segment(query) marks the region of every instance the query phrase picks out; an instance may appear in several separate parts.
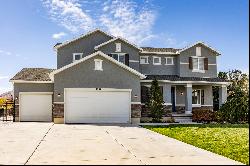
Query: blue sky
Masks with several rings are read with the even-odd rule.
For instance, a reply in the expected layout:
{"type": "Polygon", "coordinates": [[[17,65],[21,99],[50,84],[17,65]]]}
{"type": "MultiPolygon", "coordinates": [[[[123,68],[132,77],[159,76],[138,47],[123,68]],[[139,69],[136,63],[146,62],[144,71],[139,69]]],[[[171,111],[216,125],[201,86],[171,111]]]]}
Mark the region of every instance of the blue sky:
{"type": "Polygon", "coordinates": [[[52,48],[55,43],[71,39],[81,34],[96,28],[100,28],[115,35],[124,37],[138,45],[143,46],[166,47],[173,47],[182,48],[197,41],[203,41],[209,45],[217,49],[222,55],[218,57],[218,71],[224,71],[237,68],[248,72],[249,64],[249,18],[248,14],[249,10],[249,4],[248,0],[93,0],[89,1],[85,0],[68,0],[64,1],[56,0],[47,0],[43,1],[37,0],[1,0],[0,11],[0,93],[11,90],[12,86],[8,80],[24,67],[37,67],[56,68],[56,58],[55,53],[52,48]]]}

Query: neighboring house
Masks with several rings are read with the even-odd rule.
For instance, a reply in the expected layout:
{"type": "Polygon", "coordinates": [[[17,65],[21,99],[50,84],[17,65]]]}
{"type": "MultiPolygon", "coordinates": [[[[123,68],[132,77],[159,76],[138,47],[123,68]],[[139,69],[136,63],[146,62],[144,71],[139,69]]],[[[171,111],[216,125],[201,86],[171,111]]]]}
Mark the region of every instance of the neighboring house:
{"type": "Polygon", "coordinates": [[[80,37],[64,43],[59,43],[54,46],[57,56],[57,69],[33,68],[24,68],[10,80],[14,86],[14,94],[16,101],[16,118],[20,121],[52,121],[58,123],[137,123],[150,117],[150,113],[145,107],[145,103],[148,99],[147,95],[151,82],[155,78],[158,80],[162,90],[165,104],[164,115],[165,117],[178,114],[186,114],[191,115],[193,109],[213,109],[213,103],[212,86],[220,86],[220,105],[226,100],[228,83],[224,80],[217,78],[217,56],[221,54],[202,42],[198,42],[191,46],[182,49],[164,48],[139,47],[120,37],[115,37],[97,29],[80,37]]]}

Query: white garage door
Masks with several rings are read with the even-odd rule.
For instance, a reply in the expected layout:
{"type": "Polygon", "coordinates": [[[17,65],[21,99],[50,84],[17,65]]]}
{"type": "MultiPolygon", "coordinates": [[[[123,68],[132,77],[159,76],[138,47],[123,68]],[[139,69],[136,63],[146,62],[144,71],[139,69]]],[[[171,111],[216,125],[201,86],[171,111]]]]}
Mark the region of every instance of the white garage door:
{"type": "Polygon", "coordinates": [[[65,89],[65,102],[66,100],[65,109],[65,122],[68,123],[130,123],[130,112],[131,90],[103,90],[79,89],[65,89]]]}
{"type": "Polygon", "coordinates": [[[38,121],[51,122],[52,120],[52,94],[50,93],[20,93],[20,102],[19,100],[20,106],[20,121],[38,121]]]}

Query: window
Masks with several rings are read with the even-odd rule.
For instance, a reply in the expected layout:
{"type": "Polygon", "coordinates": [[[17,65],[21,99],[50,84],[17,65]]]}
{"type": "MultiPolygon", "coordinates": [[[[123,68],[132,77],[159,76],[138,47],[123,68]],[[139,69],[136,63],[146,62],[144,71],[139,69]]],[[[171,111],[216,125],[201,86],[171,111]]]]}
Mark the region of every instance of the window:
{"type": "Polygon", "coordinates": [[[121,52],[121,43],[116,43],[116,52],[121,52]]]}
{"type": "Polygon", "coordinates": [[[118,54],[111,54],[112,57],[116,60],[124,64],[125,64],[125,54],[121,54],[117,53],[118,54]]]}
{"type": "Polygon", "coordinates": [[[161,65],[161,57],[154,56],[153,59],[153,65],[161,65]]]}
{"type": "Polygon", "coordinates": [[[73,62],[81,59],[82,58],[82,54],[84,53],[73,53],[73,62]]]}
{"type": "Polygon", "coordinates": [[[140,64],[149,64],[148,56],[140,56],[140,64]]]}
{"type": "Polygon", "coordinates": [[[196,47],[196,56],[201,56],[201,47],[196,47]]]}
{"type": "Polygon", "coordinates": [[[193,71],[204,71],[204,58],[202,57],[193,57],[192,59],[193,67],[193,71]]]}
{"type": "Polygon", "coordinates": [[[166,57],[166,65],[174,65],[174,58],[172,57],[166,57]]]}
{"type": "Polygon", "coordinates": [[[195,105],[201,105],[201,90],[193,90],[192,95],[192,104],[195,105]]]}
{"type": "Polygon", "coordinates": [[[99,70],[102,71],[103,70],[102,65],[102,61],[104,60],[98,59],[94,59],[95,63],[95,70],[99,70]]]}
{"type": "Polygon", "coordinates": [[[205,98],[204,95],[204,90],[201,90],[201,105],[204,105],[205,101],[204,103],[205,98]]]}

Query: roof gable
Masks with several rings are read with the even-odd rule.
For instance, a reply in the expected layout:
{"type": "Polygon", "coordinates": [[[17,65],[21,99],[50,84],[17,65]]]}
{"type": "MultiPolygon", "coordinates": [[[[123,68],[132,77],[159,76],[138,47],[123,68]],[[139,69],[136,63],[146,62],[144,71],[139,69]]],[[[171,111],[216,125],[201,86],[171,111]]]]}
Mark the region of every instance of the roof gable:
{"type": "Polygon", "coordinates": [[[96,52],[85,57],[78,61],[77,61],[65,66],[50,73],[50,76],[51,80],[54,80],[54,75],[59,73],[78,64],[79,64],[95,56],[99,55],[105,58],[119,66],[140,77],[142,79],[146,78],[146,76],[135,70],[122,63],[121,63],[118,61],[107,55],[100,51],[96,52]]]}
{"type": "Polygon", "coordinates": [[[184,51],[197,45],[201,45],[207,48],[213,52],[217,55],[221,55],[217,50],[211,47],[203,42],[199,41],[200,42],[197,42],[180,50],[177,52],[180,53],[184,51]]]}
{"type": "Polygon", "coordinates": [[[56,50],[60,48],[76,41],[88,36],[98,32],[102,33],[111,38],[114,38],[114,36],[107,33],[99,29],[95,29],[95,30],[89,32],[85,34],[80,36],[80,37],[75,38],[69,41],[67,41],[63,43],[57,43],[54,47],[55,51],[56,50]]]}
{"type": "Polygon", "coordinates": [[[129,45],[130,45],[135,48],[141,51],[142,51],[142,48],[141,48],[136,45],[132,43],[131,43],[125,39],[120,37],[116,37],[112,39],[97,46],[95,46],[95,50],[97,50],[103,46],[108,44],[117,40],[120,40],[128,44],[129,45]]]}

